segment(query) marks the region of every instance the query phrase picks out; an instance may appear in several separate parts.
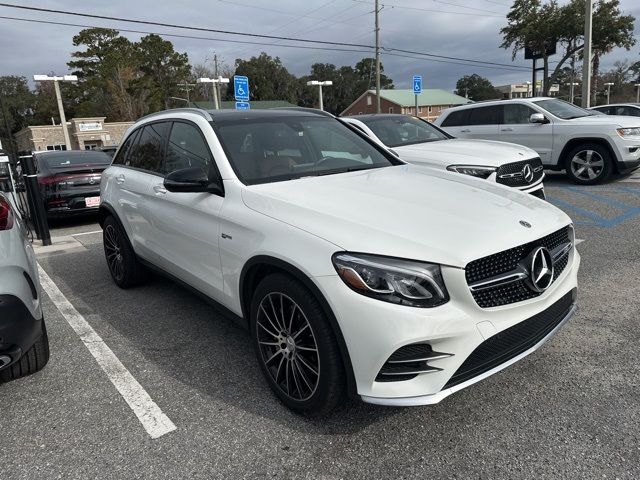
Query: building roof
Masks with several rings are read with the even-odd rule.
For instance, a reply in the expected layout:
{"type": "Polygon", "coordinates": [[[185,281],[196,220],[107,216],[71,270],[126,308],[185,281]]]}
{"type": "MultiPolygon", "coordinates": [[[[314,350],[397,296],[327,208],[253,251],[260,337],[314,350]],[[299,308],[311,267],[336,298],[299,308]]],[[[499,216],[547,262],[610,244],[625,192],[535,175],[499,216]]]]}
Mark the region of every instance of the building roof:
{"type": "MultiPolygon", "coordinates": [[[[252,109],[268,109],[275,108],[293,107],[297,106],[287,101],[279,100],[267,100],[263,101],[253,101],[249,102],[252,109]]],[[[197,102],[191,102],[192,106],[207,110],[214,110],[214,103],[210,101],[199,101],[197,102]]],[[[221,109],[235,109],[235,101],[221,101],[221,109]]]]}
{"type": "MultiPolygon", "coordinates": [[[[466,98],[441,89],[423,89],[421,94],[418,95],[418,103],[420,106],[443,105],[460,105],[470,103],[472,101],[466,98]]],[[[415,105],[415,95],[411,89],[392,89],[388,90],[384,89],[380,91],[380,97],[404,107],[410,107],[415,105]]],[[[369,92],[375,95],[375,90],[369,90],[369,92]]]]}

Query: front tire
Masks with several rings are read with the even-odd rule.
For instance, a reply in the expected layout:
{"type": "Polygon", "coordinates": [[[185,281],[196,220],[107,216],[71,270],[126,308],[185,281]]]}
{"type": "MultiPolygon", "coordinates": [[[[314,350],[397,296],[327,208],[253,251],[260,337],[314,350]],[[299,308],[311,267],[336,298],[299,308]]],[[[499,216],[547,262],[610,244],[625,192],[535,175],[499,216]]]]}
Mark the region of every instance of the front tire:
{"type": "Polygon", "coordinates": [[[140,263],[131,246],[125,233],[113,216],[109,216],[104,220],[103,227],[103,245],[108,268],[111,275],[116,285],[123,289],[127,289],[140,284],[147,280],[148,273],[144,267],[140,263]]]}
{"type": "Polygon", "coordinates": [[[584,185],[592,185],[604,182],[611,174],[613,170],[613,161],[610,153],[606,148],[599,144],[591,143],[580,145],[569,152],[566,158],[566,172],[568,176],[574,183],[584,185]]]}
{"type": "Polygon", "coordinates": [[[284,274],[273,274],[261,281],[254,293],[251,305],[251,328],[254,346],[259,364],[272,390],[287,407],[295,412],[311,416],[325,415],[342,402],[346,391],[345,373],[337,341],[320,303],[312,293],[296,280],[284,274]]]}

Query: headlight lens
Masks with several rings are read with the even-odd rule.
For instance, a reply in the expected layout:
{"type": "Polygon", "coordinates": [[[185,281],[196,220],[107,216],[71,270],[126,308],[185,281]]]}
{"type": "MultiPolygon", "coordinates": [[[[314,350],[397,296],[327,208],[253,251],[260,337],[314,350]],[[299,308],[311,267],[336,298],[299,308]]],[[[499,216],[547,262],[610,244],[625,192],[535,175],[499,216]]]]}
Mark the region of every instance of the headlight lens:
{"type": "Polygon", "coordinates": [[[618,134],[622,137],[640,137],[640,127],[634,127],[632,128],[621,128],[617,129],[618,134]]]}
{"type": "Polygon", "coordinates": [[[337,253],[332,258],[333,264],[342,280],[352,289],[360,294],[388,302],[402,305],[425,308],[435,307],[446,303],[449,298],[441,273],[440,266],[436,264],[426,263],[365,254],[337,253]]]}
{"type": "Polygon", "coordinates": [[[491,174],[497,170],[495,167],[480,166],[466,165],[452,165],[447,167],[447,170],[476,177],[484,179],[488,178],[491,174]]]}

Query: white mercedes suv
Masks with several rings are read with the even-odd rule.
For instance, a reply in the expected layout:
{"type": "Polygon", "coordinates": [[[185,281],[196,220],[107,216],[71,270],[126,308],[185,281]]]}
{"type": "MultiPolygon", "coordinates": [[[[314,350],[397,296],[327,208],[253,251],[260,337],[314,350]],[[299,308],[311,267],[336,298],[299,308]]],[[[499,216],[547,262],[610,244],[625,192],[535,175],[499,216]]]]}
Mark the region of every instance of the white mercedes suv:
{"type": "Polygon", "coordinates": [[[482,140],[457,139],[425,120],[410,115],[396,114],[368,114],[340,118],[390,149],[403,160],[409,162],[473,176],[508,186],[544,199],[545,195],[543,181],[545,174],[539,155],[532,149],[511,143],[482,140]]]}
{"type": "Polygon", "coordinates": [[[146,269],[157,270],[214,300],[250,330],[260,366],[272,390],[288,408],[308,414],[323,414],[338,404],[346,393],[368,402],[389,405],[429,405],[502,369],[537,349],[570,318],[576,307],[577,277],[580,259],[574,245],[574,233],[570,217],[545,201],[477,178],[403,163],[381,146],[332,117],[311,111],[212,111],[177,109],[146,116],[129,129],[101,183],[100,223],[103,229],[106,263],[115,283],[124,289],[144,281],[146,269]]]}
{"type": "Polygon", "coordinates": [[[446,110],[433,122],[455,137],[506,141],[527,146],[537,151],[546,169],[565,170],[568,177],[578,184],[594,184],[603,182],[613,173],[625,173],[640,167],[640,118],[627,116],[613,116],[597,114],[558,99],[543,97],[537,97],[475,103],[446,110]]]}

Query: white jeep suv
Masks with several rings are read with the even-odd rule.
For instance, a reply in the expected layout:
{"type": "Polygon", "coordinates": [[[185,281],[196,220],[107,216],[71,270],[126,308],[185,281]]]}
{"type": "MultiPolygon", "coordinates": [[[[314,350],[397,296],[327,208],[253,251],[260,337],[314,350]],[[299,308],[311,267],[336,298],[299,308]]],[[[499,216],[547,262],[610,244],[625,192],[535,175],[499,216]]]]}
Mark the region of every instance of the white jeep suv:
{"type": "Polygon", "coordinates": [[[539,155],[532,149],[511,143],[482,140],[457,139],[425,120],[410,115],[394,114],[368,114],[355,116],[341,117],[341,120],[357,128],[390,149],[402,159],[408,162],[469,175],[508,186],[544,199],[545,195],[543,181],[545,175],[539,155]]]}
{"type": "Polygon", "coordinates": [[[564,170],[576,184],[593,184],[605,181],[613,172],[625,173],[640,166],[640,118],[631,117],[599,115],[558,99],[542,97],[484,102],[448,109],[439,116],[434,123],[455,137],[508,141],[529,147],[537,151],[545,167],[554,170],[564,170]]]}
{"type": "Polygon", "coordinates": [[[213,111],[177,109],[146,116],[129,129],[101,183],[100,223],[103,227],[106,262],[115,283],[124,289],[143,281],[148,267],[162,272],[213,299],[250,330],[259,363],[272,390],[291,410],[318,415],[337,405],[346,393],[368,402],[389,405],[429,405],[498,371],[534,351],[562,326],[575,310],[579,260],[570,217],[547,202],[477,178],[406,164],[375,142],[336,119],[311,111],[213,111]]]}

